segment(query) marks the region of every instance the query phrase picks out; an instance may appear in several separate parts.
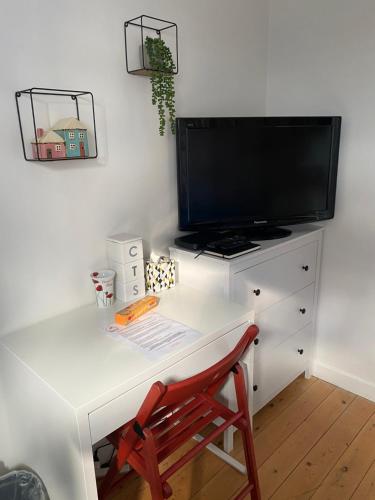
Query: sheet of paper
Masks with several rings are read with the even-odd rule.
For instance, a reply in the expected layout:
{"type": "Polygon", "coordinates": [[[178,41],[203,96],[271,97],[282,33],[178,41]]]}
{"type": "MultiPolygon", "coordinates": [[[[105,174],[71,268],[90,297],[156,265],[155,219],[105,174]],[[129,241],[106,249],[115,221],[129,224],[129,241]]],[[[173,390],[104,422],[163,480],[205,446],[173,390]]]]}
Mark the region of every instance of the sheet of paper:
{"type": "Polygon", "coordinates": [[[125,341],[131,344],[134,348],[143,352],[153,357],[161,357],[169,353],[176,351],[198,339],[202,334],[183,324],[165,317],[158,313],[154,312],[150,312],[126,326],[115,324],[108,325],[105,330],[106,334],[117,340],[125,341]]]}

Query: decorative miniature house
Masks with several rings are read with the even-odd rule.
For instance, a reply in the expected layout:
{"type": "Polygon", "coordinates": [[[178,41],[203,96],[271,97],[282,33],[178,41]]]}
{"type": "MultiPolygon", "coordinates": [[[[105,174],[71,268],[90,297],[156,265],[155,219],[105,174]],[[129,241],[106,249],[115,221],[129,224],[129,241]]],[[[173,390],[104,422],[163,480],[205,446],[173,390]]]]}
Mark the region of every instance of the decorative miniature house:
{"type": "Polygon", "coordinates": [[[32,153],[34,159],[57,159],[66,157],[66,148],[64,140],[60,135],[51,130],[46,132],[41,128],[37,128],[37,142],[32,142],[32,153]]]}
{"type": "Polygon", "coordinates": [[[87,131],[86,127],[79,119],[72,117],[60,119],[51,129],[62,138],[65,143],[66,149],[66,158],[83,157],[89,157],[87,131]]]}

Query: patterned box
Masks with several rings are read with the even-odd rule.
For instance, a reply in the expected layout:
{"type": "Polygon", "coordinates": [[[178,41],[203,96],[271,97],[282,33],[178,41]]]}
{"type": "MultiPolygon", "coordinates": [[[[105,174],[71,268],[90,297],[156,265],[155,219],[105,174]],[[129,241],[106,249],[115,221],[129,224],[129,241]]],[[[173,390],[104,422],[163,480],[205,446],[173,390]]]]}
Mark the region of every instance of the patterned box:
{"type": "Polygon", "coordinates": [[[146,290],[154,292],[158,292],[175,286],[176,279],[175,274],[175,261],[167,257],[160,257],[158,262],[153,262],[149,260],[146,261],[146,290]]]}

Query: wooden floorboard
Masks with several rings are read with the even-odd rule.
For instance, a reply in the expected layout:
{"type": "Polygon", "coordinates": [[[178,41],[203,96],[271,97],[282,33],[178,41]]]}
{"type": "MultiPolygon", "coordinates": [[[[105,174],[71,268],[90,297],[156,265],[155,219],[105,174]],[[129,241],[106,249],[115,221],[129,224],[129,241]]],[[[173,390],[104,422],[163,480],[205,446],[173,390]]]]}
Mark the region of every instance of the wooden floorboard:
{"type": "Polygon", "coordinates": [[[272,500],[282,500],[288,498],[297,498],[301,500],[310,498],[318,488],[326,476],[333,467],[374,412],[375,408],[374,404],[362,398],[355,398],[353,401],[321,438],[317,442],[304,457],[272,497],[272,500]]]}
{"type": "Polygon", "coordinates": [[[311,449],[322,437],[345,410],[347,405],[351,403],[355,396],[341,389],[337,389],[332,392],[290,436],[276,451],[259,469],[259,478],[263,495],[267,498],[271,497],[272,495],[311,449]]]}
{"type": "Polygon", "coordinates": [[[257,464],[260,468],[263,464],[282,444],[317,407],[335,390],[334,386],[323,381],[319,380],[308,389],[297,399],[293,402],[268,425],[264,428],[262,432],[255,437],[255,445],[257,464]]]}
{"type": "Polygon", "coordinates": [[[375,500],[375,461],[374,461],[356,490],[351,498],[354,500],[364,500],[362,499],[371,500],[375,500]]]}
{"type": "MultiPolygon", "coordinates": [[[[335,387],[325,382],[319,380],[310,387],[298,398],[294,401],[265,427],[255,438],[255,448],[258,468],[271,456],[288,437],[326,398],[329,394],[335,390],[335,387]]],[[[229,498],[233,492],[239,490],[243,485],[245,480],[244,476],[240,474],[232,468],[228,466],[223,466],[210,481],[206,483],[203,487],[193,498],[196,500],[210,499],[225,500],[229,498]]],[[[242,448],[238,447],[234,451],[233,455],[242,462],[244,457],[242,448]]]]}
{"type": "Polygon", "coordinates": [[[293,383],[288,386],[281,392],[270,402],[266,405],[254,416],[253,423],[253,432],[255,437],[270,423],[278,416],[293,402],[297,399],[312,385],[318,380],[314,377],[307,379],[304,377],[298,377],[293,383]]]}
{"type": "MultiPolygon", "coordinates": [[[[300,376],[254,416],[253,428],[258,468],[263,499],[282,500],[296,499],[333,500],[375,500],[375,403],[354,395],[316,378],[306,379],[300,376]]],[[[169,483],[173,490],[172,500],[228,500],[234,498],[246,482],[246,478],[205,449],[201,454],[170,478],[169,483]]],[[[135,478],[113,492],[111,500],[151,500],[148,485],[139,478],[135,478]]],[[[194,442],[189,442],[160,466],[163,471],[190,448],[194,446],[194,442]]],[[[235,446],[232,455],[243,462],[243,453],[240,435],[235,433],[235,446]]]]}
{"type": "Polygon", "coordinates": [[[363,479],[375,459],[375,415],[373,415],[356,437],[350,447],[346,450],[327,476],[312,498],[316,500],[321,500],[335,498],[342,500],[350,499],[355,492],[357,486],[363,479]]]}

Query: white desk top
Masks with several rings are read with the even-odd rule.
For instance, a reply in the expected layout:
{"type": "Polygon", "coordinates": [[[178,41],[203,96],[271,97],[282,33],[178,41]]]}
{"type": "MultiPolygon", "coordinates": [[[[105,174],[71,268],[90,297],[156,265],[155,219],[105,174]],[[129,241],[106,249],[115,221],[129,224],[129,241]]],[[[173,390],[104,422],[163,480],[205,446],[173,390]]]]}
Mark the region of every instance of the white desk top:
{"type": "Polygon", "coordinates": [[[202,333],[202,337],[189,346],[158,361],[152,361],[142,354],[131,350],[125,342],[116,341],[103,333],[103,327],[113,322],[114,312],[122,308],[123,304],[117,303],[110,309],[99,309],[94,305],[89,305],[10,334],[2,338],[0,343],[52,388],[74,408],[88,407],[89,411],[96,408],[104,396],[115,396],[114,388],[121,386],[122,392],[145,380],[210,342],[218,336],[242,324],[252,318],[252,314],[240,305],[226,302],[218,298],[206,295],[182,285],[176,287],[160,294],[160,304],[155,310],[168,317],[185,324],[202,333]]]}

